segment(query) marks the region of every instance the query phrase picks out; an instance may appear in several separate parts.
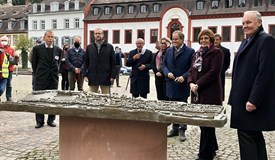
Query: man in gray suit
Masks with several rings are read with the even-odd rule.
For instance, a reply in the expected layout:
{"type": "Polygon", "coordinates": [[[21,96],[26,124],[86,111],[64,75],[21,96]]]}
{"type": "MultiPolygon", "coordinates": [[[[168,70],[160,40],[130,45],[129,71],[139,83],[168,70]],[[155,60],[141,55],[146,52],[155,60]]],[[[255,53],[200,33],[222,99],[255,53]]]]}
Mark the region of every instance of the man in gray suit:
{"type": "MultiPolygon", "coordinates": [[[[61,58],[62,51],[59,47],[54,45],[53,43],[54,39],[54,33],[51,31],[46,31],[44,35],[44,39],[45,43],[38,45],[33,48],[33,54],[32,65],[34,80],[33,87],[35,91],[40,90],[54,90],[58,89],[58,69],[60,62],[60,56],[61,58]]],[[[36,124],[35,128],[41,128],[44,124],[44,116],[45,115],[36,113],[36,124]]],[[[48,117],[47,124],[52,127],[56,127],[56,124],[54,123],[55,117],[55,115],[49,115],[48,117]]]]}

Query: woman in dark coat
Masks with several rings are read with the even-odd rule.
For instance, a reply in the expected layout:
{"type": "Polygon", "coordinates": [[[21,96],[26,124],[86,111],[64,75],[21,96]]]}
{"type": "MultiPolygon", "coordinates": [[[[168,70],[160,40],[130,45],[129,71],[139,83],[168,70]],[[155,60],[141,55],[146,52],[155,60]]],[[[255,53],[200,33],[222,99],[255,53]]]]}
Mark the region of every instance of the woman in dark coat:
{"type": "Polygon", "coordinates": [[[69,88],[68,73],[68,67],[65,62],[65,58],[67,54],[67,50],[71,47],[67,44],[66,43],[63,47],[63,52],[61,56],[61,62],[60,66],[59,71],[60,72],[62,77],[61,84],[61,89],[64,90],[68,90],[69,88]]]}
{"type": "MultiPolygon", "coordinates": [[[[192,64],[190,70],[189,69],[188,81],[191,91],[191,103],[200,104],[222,105],[222,87],[221,83],[220,74],[222,68],[223,62],[223,55],[221,50],[217,48],[213,45],[214,41],[214,34],[210,29],[205,29],[200,32],[198,38],[199,42],[201,46],[200,48],[193,56],[192,64]]],[[[216,154],[215,152],[218,148],[215,132],[215,128],[211,127],[200,127],[201,131],[200,143],[199,154],[199,160],[212,160],[216,154]]]]}
{"type": "Polygon", "coordinates": [[[170,47],[171,43],[171,40],[167,37],[163,37],[165,38],[161,38],[160,43],[161,48],[154,56],[152,65],[152,69],[155,75],[155,83],[157,94],[157,99],[160,100],[168,100],[168,98],[166,95],[166,85],[165,76],[162,70],[161,66],[164,59],[165,53],[166,53],[166,49],[170,47]]]}

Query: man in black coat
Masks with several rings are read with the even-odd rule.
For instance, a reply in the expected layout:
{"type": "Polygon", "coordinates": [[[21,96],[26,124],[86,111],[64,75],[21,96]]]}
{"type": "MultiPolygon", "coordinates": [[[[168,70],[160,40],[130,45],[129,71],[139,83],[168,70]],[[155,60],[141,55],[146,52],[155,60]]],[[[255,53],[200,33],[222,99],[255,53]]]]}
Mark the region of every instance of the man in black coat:
{"type": "Polygon", "coordinates": [[[275,38],[263,31],[261,14],[257,11],[245,11],[242,22],[243,26],[243,30],[246,37],[241,44],[234,60],[233,70],[232,85],[229,99],[229,103],[232,107],[231,116],[231,127],[237,129],[240,149],[240,155],[242,160],[267,160],[267,156],[265,142],[262,131],[270,131],[275,130],[275,68],[275,38]]]}
{"type": "Polygon", "coordinates": [[[88,77],[88,84],[90,88],[90,91],[93,92],[97,93],[100,87],[102,95],[103,94],[110,94],[110,86],[113,84],[116,73],[115,62],[115,58],[114,49],[112,45],[106,42],[107,41],[102,38],[104,38],[104,34],[102,28],[98,28],[93,31],[95,32],[94,33],[95,41],[88,45],[86,49],[85,60],[84,59],[83,71],[84,77],[88,77]]]}
{"type": "MultiPolygon", "coordinates": [[[[51,31],[46,31],[44,35],[44,39],[45,43],[38,45],[33,48],[33,53],[32,64],[33,74],[34,78],[33,87],[35,91],[40,90],[54,90],[58,89],[58,68],[60,63],[62,51],[59,47],[54,45],[53,43],[54,39],[54,33],[51,31]]],[[[35,128],[41,128],[44,124],[44,114],[40,114],[36,113],[36,124],[35,128]]],[[[48,117],[47,124],[52,127],[54,127],[57,125],[54,123],[55,117],[55,115],[49,115],[48,117]]]]}
{"type": "Polygon", "coordinates": [[[137,48],[131,51],[130,52],[129,57],[127,60],[126,65],[130,67],[132,67],[132,72],[130,76],[131,82],[130,93],[131,93],[133,97],[140,97],[147,98],[147,94],[151,91],[149,86],[150,82],[150,78],[149,71],[151,69],[151,65],[153,57],[153,55],[151,51],[143,48],[144,44],[144,40],[142,38],[138,38],[136,41],[136,46],[137,48]]]}
{"type": "Polygon", "coordinates": [[[229,68],[230,64],[230,50],[222,46],[221,43],[222,38],[220,34],[216,34],[214,35],[215,37],[215,41],[214,43],[215,47],[220,48],[222,50],[223,54],[223,65],[220,76],[221,78],[223,93],[223,99],[224,101],[225,93],[225,73],[228,68],[229,68]]]}

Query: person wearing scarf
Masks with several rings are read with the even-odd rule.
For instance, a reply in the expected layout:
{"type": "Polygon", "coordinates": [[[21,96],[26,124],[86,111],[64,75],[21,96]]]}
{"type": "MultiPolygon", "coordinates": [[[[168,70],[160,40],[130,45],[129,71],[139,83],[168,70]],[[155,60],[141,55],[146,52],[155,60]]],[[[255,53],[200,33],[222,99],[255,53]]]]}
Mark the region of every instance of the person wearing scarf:
{"type": "MultiPolygon", "coordinates": [[[[188,76],[188,84],[191,90],[191,103],[196,104],[222,105],[222,85],[220,75],[223,63],[223,56],[222,51],[214,46],[214,34],[210,29],[205,29],[200,32],[198,36],[198,41],[201,46],[198,51],[197,50],[193,56],[192,64],[188,76]]],[[[215,128],[209,127],[200,126],[201,131],[199,152],[198,156],[199,156],[197,160],[212,160],[216,154],[216,150],[218,150],[218,146],[216,137],[215,132],[215,128]]]]}

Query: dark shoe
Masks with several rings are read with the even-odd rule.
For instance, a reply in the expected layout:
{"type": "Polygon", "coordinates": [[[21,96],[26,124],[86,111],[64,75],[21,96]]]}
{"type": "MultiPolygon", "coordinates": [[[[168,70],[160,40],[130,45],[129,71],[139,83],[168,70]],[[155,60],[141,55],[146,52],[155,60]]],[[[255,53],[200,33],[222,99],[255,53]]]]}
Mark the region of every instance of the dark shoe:
{"type": "Polygon", "coordinates": [[[36,129],[43,127],[43,124],[41,123],[37,123],[35,126],[36,129]]]}
{"type": "Polygon", "coordinates": [[[11,97],[7,97],[7,101],[12,101],[12,98],[11,97]]]}
{"type": "Polygon", "coordinates": [[[52,123],[47,123],[48,126],[52,127],[56,127],[56,125],[53,121],[52,123]]]}
{"type": "Polygon", "coordinates": [[[172,137],[180,135],[179,134],[178,130],[172,129],[171,131],[170,129],[169,135],[168,133],[167,137],[172,137]]]}
{"type": "Polygon", "coordinates": [[[185,131],[181,130],[179,130],[179,139],[182,143],[183,142],[186,140],[185,131]]]}

